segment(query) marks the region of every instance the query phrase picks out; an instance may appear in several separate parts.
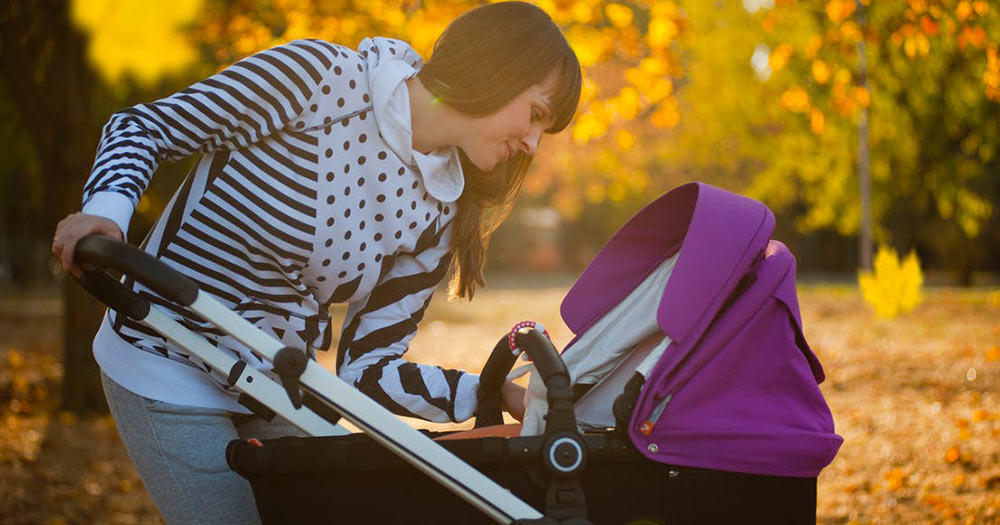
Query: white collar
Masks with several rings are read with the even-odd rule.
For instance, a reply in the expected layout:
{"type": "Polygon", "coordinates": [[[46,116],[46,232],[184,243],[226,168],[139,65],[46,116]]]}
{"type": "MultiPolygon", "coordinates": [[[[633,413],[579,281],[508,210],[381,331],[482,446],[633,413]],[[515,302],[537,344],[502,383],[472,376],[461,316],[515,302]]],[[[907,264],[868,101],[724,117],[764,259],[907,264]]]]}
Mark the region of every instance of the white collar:
{"type": "Polygon", "coordinates": [[[455,202],[464,190],[464,179],[458,149],[453,146],[443,147],[426,154],[414,150],[412,146],[412,125],[408,91],[405,80],[415,76],[422,65],[422,60],[409,45],[400,41],[378,37],[364,40],[358,46],[360,52],[367,52],[369,87],[372,95],[373,113],[383,139],[396,155],[420,174],[427,192],[440,202],[455,202]]]}

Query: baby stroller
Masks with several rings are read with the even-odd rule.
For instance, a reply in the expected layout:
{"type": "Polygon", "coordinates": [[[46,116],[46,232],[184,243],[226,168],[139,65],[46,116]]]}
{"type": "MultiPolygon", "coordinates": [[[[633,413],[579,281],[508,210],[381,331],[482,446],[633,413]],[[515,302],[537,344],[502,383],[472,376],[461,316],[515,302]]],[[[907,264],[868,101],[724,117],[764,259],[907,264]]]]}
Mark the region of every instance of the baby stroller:
{"type": "Polygon", "coordinates": [[[279,413],[316,437],[230,443],[226,452],[231,467],[250,481],[264,523],[339,521],[346,522],[511,523],[712,523],[731,522],[814,523],[817,474],[834,458],[843,438],[834,433],[832,416],[817,386],[823,379],[822,368],[803,337],[794,284],[794,259],[784,246],[770,239],[775,217],[763,204],[704,184],[692,183],[675,189],[641,210],[601,250],[563,300],[561,314],[576,336],[563,352],[570,369],[539,330],[523,329],[500,340],[483,369],[475,437],[417,432],[295,349],[284,348],[228,310],[221,309],[182,276],[129,246],[98,238],[81,240],[77,261],[124,270],[161,295],[186,306],[238,338],[274,364],[274,377],[246,372],[246,365],[191,337],[103,273],[90,268],[80,281],[114,309],[145,322],[198,355],[214,353],[210,366],[229,371],[230,382],[244,391],[244,402],[263,417],[279,413]],[[531,382],[544,385],[537,403],[530,403],[525,426],[541,435],[481,436],[482,428],[500,423],[499,389],[516,359],[510,341],[528,353],[537,369],[531,382]],[[347,435],[333,423],[342,416],[366,432],[347,435]],[[631,314],[645,314],[635,330],[621,321],[631,314]]]}

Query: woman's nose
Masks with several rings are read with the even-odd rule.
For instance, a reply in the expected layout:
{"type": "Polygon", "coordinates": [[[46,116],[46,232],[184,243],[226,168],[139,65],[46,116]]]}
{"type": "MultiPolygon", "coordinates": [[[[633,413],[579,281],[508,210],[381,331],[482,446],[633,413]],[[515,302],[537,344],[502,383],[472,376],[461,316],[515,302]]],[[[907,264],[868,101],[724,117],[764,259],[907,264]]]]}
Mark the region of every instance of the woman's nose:
{"type": "Polygon", "coordinates": [[[521,149],[527,154],[532,156],[536,153],[542,131],[540,128],[533,126],[530,132],[526,135],[521,137],[520,142],[521,149]]]}

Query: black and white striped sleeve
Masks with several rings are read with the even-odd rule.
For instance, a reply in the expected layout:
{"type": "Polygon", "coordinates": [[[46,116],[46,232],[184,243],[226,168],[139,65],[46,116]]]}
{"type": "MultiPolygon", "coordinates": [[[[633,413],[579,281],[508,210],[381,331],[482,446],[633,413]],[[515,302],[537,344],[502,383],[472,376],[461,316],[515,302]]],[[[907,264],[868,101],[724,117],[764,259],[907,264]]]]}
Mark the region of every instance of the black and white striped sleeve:
{"type": "Polygon", "coordinates": [[[397,257],[391,271],[386,274],[369,296],[350,305],[345,320],[338,356],[338,375],[396,414],[438,422],[461,422],[473,416],[477,405],[478,376],[461,371],[405,361],[402,357],[406,351],[436,287],[445,275],[451,260],[448,245],[450,227],[446,227],[437,244],[418,254],[397,257]]]}
{"type": "Polygon", "coordinates": [[[203,153],[221,149],[236,149],[250,145],[288,125],[303,113],[337,52],[330,43],[312,40],[298,40],[257,53],[216,74],[164,99],[127,108],[115,113],[104,126],[94,165],[83,192],[84,212],[94,212],[112,219],[125,231],[135,206],[144,192],[158,164],[165,160],[178,160],[199,152],[203,153]]]}

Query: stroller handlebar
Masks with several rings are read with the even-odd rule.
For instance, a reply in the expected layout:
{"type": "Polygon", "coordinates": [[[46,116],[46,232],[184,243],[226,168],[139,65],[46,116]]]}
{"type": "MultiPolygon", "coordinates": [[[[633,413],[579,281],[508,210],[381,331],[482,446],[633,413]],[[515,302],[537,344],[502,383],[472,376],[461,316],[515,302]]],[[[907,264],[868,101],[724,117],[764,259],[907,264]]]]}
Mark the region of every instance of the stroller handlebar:
{"type": "MultiPolygon", "coordinates": [[[[533,362],[546,387],[549,406],[549,414],[547,418],[546,433],[561,430],[575,432],[577,427],[572,408],[573,400],[568,371],[558,352],[547,337],[539,330],[532,328],[522,328],[515,334],[517,345],[525,351],[533,362]]],[[[502,424],[500,389],[518,357],[511,352],[507,337],[505,336],[498,341],[480,374],[479,405],[477,409],[475,428],[502,424]]]]}
{"type": "MultiPolygon", "coordinates": [[[[77,263],[86,266],[93,266],[99,269],[112,268],[130,276],[163,297],[184,306],[190,306],[196,299],[199,291],[195,282],[151,255],[125,242],[114,240],[97,235],[90,235],[80,240],[76,247],[74,258],[77,263]]],[[[107,304],[109,299],[113,300],[106,291],[100,293],[91,291],[107,304]]],[[[106,288],[102,283],[101,288],[106,288]]]]}

